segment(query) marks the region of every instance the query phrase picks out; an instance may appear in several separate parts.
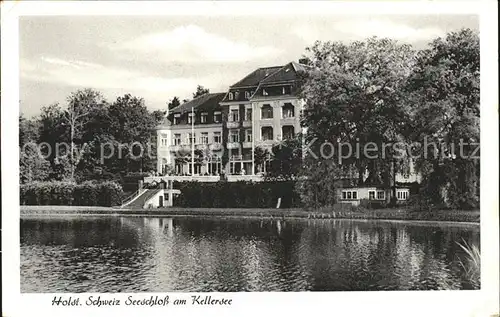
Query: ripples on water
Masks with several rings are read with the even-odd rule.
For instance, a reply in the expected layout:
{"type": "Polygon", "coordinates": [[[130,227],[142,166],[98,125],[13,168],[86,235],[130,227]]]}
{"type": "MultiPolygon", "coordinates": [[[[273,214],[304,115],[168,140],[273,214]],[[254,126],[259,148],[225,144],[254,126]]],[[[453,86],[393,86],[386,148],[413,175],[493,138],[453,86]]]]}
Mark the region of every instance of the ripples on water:
{"type": "Polygon", "coordinates": [[[156,292],[179,291],[201,292],[220,291],[310,291],[471,289],[458,260],[465,259],[464,253],[456,243],[464,240],[471,244],[479,245],[479,227],[421,225],[402,223],[337,220],[286,220],[175,218],[112,217],[90,218],[86,217],[68,218],[21,218],[21,292],[156,292]]]}

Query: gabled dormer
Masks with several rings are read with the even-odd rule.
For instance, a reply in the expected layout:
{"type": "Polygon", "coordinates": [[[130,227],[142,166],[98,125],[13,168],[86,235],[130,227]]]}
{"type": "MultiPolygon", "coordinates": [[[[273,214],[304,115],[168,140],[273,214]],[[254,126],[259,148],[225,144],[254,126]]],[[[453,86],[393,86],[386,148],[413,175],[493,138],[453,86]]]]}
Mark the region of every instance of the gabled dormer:
{"type": "Polygon", "coordinates": [[[196,125],[207,124],[222,123],[222,114],[220,104],[226,93],[207,93],[207,94],[200,96],[182,104],[170,110],[167,118],[171,126],[185,125],[189,125],[193,123],[196,125]]]}
{"type": "Polygon", "coordinates": [[[231,85],[228,92],[222,101],[224,103],[238,102],[247,101],[254,95],[256,90],[263,79],[273,74],[277,71],[283,67],[281,66],[275,66],[271,67],[267,67],[259,68],[246,76],[235,84],[231,85]]]}

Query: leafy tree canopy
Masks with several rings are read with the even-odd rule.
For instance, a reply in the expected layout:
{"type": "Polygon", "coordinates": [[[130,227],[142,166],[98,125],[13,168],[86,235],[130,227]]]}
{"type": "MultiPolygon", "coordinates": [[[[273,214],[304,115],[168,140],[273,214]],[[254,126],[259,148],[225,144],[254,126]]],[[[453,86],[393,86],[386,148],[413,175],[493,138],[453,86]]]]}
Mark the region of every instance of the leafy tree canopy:
{"type": "Polygon", "coordinates": [[[168,102],[168,106],[167,104],[169,110],[170,110],[180,105],[181,103],[179,97],[175,96],[173,99],[168,102]]]}
{"type": "Polygon", "coordinates": [[[209,93],[209,89],[204,87],[205,86],[199,85],[198,85],[195,93],[193,93],[193,98],[197,98],[198,97],[206,94],[209,93]]]}
{"type": "MultiPolygon", "coordinates": [[[[342,153],[342,168],[349,169],[355,165],[361,182],[367,169],[372,178],[384,178],[382,165],[388,162],[386,154],[382,159],[382,144],[392,143],[404,139],[409,108],[403,101],[401,91],[415,64],[415,52],[410,46],[388,39],[381,39],[374,37],[362,42],[355,42],[348,44],[340,42],[317,42],[306,50],[312,68],[306,75],[302,88],[302,96],[307,102],[304,114],[303,124],[308,127],[307,140],[317,139],[315,153],[320,154],[319,147],[324,141],[333,144],[334,154],[332,158],[337,159],[342,153]],[[379,152],[377,160],[366,157],[363,148],[369,142],[375,143],[379,152]],[[351,146],[350,155],[348,146],[339,146],[342,142],[351,146]],[[357,154],[353,153],[357,144],[360,149],[357,154]]],[[[392,157],[391,148],[387,148],[387,156],[392,157]]]]}

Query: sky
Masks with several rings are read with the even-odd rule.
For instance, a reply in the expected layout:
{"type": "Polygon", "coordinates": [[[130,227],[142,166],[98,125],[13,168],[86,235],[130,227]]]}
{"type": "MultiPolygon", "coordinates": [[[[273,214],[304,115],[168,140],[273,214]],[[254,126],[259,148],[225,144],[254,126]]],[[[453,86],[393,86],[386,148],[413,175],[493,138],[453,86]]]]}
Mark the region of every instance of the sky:
{"type": "Polygon", "coordinates": [[[261,67],[283,65],[291,61],[297,61],[314,41],[340,41],[347,42],[364,39],[371,36],[386,37],[410,44],[419,49],[424,47],[433,39],[463,28],[478,29],[478,17],[473,15],[384,15],[370,16],[326,15],[305,15],[247,16],[30,16],[19,17],[20,28],[20,112],[29,117],[39,115],[41,107],[56,103],[64,105],[71,92],[84,88],[92,88],[101,92],[109,102],[127,93],[144,98],[146,106],[151,110],[164,109],[169,100],[176,96],[182,99],[191,98],[198,84],[210,89],[211,92],[224,92],[233,84],[255,69],[261,67]]]}

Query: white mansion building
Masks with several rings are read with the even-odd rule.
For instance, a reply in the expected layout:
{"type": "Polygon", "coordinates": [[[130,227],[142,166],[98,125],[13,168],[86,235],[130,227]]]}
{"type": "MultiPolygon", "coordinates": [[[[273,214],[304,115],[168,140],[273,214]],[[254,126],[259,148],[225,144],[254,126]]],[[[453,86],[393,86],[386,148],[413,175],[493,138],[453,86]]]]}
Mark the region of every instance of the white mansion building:
{"type": "Polygon", "coordinates": [[[303,71],[305,66],[294,61],[283,66],[259,68],[231,86],[226,93],[208,93],[183,104],[169,111],[162,125],[157,128],[158,152],[157,171],[159,175],[170,174],[180,176],[206,176],[235,175],[250,179],[265,169],[265,164],[256,164],[255,148],[269,148],[282,140],[294,137],[300,130],[300,116],[305,102],[297,97],[298,81],[298,72],[303,71]]]}
{"type": "MultiPolygon", "coordinates": [[[[305,70],[305,65],[293,61],[283,66],[266,67],[257,69],[236,83],[230,86],[228,91],[223,93],[207,93],[168,111],[162,124],[157,127],[157,172],[158,176],[145,178],[145,182],[164,180],[170,181],[192,181],[215,182],[224,179],[228,181],[249,180],[256,181],[261,180],[266,168],[266,163],[256,158],[259,149],[269,149],[283,140],[292,138],[298,133],[303,131],[300,123],[300,119],[305,103],[298,97],[299,73],[305,70]]],[[[338,188],[337,193],[340,202],[359,204],[361,199],[385,201],[393,194],[391,190],[379,184],[345,185],[338,188]]],[[[405,201],[409,196],[409,184],[418,180],[419,176],[412,172],[408,177],[397,173],[395,180],[396,200],[405,201]]]]}

